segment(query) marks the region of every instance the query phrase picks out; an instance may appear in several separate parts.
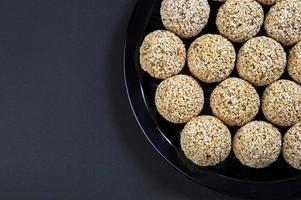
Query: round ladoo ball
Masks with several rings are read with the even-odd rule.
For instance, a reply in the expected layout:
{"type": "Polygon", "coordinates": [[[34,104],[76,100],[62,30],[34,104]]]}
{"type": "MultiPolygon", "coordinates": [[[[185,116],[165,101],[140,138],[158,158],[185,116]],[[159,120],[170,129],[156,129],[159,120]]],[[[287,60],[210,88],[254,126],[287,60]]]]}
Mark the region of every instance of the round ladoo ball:
{"type": "Polygon", "coordinates": [[[301,127],[301,123],[299,123],[290,128],[284,136],[283,141],[283,148],[282,150],[283,156],[287,163],[291,165],[293,167],[297,169],[301,170],[301,127]]]}
{"type": "Polygon", "coordinates": [[[191,44],[187,54],[188,66],[192,74],[200,80],[207,83],[219,82],[227,78],[233,70],[235,65],[236,53],[233,45],[227,39],[220,35],[211,34],[207,34],[198,38],[191,44]]]}
{"type": "Polygon", "coordinates": [[[183,38],[189,38],[195,36],[200,33],[208,22],[210,11],[210,7],[207,0],[162,0],[160,12],[162,21],[165,28],[175,33],[179,36],[183,38]]]}
{"type": "Polygon", "coordinates": [[[237,61],[237,69],[240,77],[246,80],[256,86],[264,86],[270,84],[275,81],[279,79],[284,72],[286,65],[287,60],[286,58],[286,54],[282,46],[276,41],[270,38],[263,36],[253,38],[247,41],[239,51],[237,61]]]}
{"type": "Polygon", "coordinates": [[[267,87],[264,92],[262,98],[262,110],[264,115],[266,119],[276,125],[286,127],[291,126],[301,121],[301,86],[292,81],[286,80],[278,80],[267,87]]]}
{"type": "Polygon", "coordinates": [[[258,33],[263,23],[264,19],[264,12],[260,4],[254,0],[228,0],[221,6],[218,12],[216,19],[216,24],[218,29],[220,33],[233,42],[237,42],[239,43],[244,42],[253,37],[258,33]]]}
{"type": "Polygon", "coordinates": [[[282,138],[281,133],[272,124],[262,121],[253,121],[240,128],[237,132],[234,138],[233,143],[233,150],[235,155],[240,162],[244,165],[253,168],[264,168],[276,161],[279,156],[281,152],[281,148],[282,138]]]}
{"type": "Polygon", "coordinates": [[[300,42],[297,44],[290,50],[288,60],[288,64],[287,69],[290,76],[293,80],[300,84],[301,84],[301,42],[300,42]]]}
{"type": "Polygon", "coordinates": [[[268,36],[276,40],[285,46],[291,46],[297,43],[301,40],[301,0],[282,0],[277,3],[271,8],[266,16],[265,23],[265,29],[268,36]]]}
{"type": "Polygon", "coordinates": [[[218,119],[212,116],[200,116],[193,119],[186,124],[181,134],[180,144],[183,151],[187,158],[197,165],[202,166],[213,166],[218,164],[225,160],[229,154],[231,150],[231,136],[230,132],[226,126],[218,119]]]}
{"type": "Polygon", "coordinates": [[[185,64],[186,58],[186,52],[185,45],[179,37],[172,33],[168,31],[162,30],[158,30],[149,34],[145,37],[143,42],[140,48],[140,64],[143,70],[147,72],[151,76],[160,79],[164,79],[170,77],[179,73],[183,68],[185,64]]]}
{"type": "Polygon", "coordinates": [[[191,77],[186,75],[178,75],[171,77],[164,80],[160,83],[156,91],[155,98],[155,104],[158,111],[163,118],[170,122],[178,124],[179,123],[185,123],[194,117],[196,117],[201,111],[203,107],[204,102],[204,98],[203,91],[201,87],[197,81],[191,77]]]}
{"type": "Polygon", "coordinates": [[[254,87],[249,83],[241,79],[237,78],[228,78],[219,84],[213,91],[210,97],[210,106],[212,111],[214,115],[223,121],[226,125],[233,126],[241,126],[251,121],[257,114],[259,110],[260,104],[260,99],[258,94],[254,87]]]}

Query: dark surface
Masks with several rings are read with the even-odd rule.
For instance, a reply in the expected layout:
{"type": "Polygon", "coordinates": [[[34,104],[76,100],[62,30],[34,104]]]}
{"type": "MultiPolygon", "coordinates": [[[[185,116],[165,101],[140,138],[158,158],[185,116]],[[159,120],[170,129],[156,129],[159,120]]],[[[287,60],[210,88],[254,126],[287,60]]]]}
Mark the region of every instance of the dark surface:
{"type": "Polygon", "coordinates": [[[6,200],[25,199],[62,199],[67,200],[114,199],[232,199],[204,188],[189,180],[177,172],[163,161],[148,143],[142,134],[130,110],[125,91],[122,72],[122,57],[123,39],[128,20],[136,0],[2,0],[0,4],[0,122],[0,199],[6,200]]]}

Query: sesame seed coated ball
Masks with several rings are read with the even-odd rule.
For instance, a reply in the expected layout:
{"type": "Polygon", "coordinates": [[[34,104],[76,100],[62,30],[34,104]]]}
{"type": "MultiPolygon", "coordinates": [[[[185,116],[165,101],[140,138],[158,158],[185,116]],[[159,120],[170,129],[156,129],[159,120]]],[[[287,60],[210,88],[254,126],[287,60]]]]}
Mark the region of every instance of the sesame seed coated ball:
{"type": "Polygon", "coordinates": [[[189,68],[192,74],[199,79],[204,82],[210,83],[222,81],[229,76],[233,69],[235,64],[236,54],[234,47],[227,39],[220,35],[214,34],[206,34],[196,39],[191,45],[188,51],[187,58],[189,68]]]}
{"type": "Polygon", "coordinates": [[[234,42],[238,42],[239,43],[244,42],[253,37],[258,33],[263,23],[264,19],[264,13],[262,8],[260,4],[254,0],[228,0],[221,6],[218,12],[216,19],[216,24],[218,29],[220,33],[230,40],[234,42]]]}
{"type": "Polygon", "coordinates": [[[283,146],[282,150],[283,156],[287,163],[291,165],[293,167],[297,169],[301,170],[301,123],[299,123],[290,128],[284,136],[283,141],[283,146]]]}
{"type": "Polygon", "coordinates": [[[196,117],[201,111],[203,107],[204,102],[204,98],[203,91],[201,87],[197,81],[191,77],[186,75],[177,75],[172,77],[171,77],[164,80],[160,83],[156,91],[155,98],[155,104],[158,111],[163,118],[170,122],[175,123],[185,123],[194,117],[196,117]]]}
{"type": "Polygon", "coordinates": [[[279,156],[281,152],[281,148],[282,138],[281,133],[272,124],[262,121],[253,121],[240,128],[237,132],[234,137],[233,144],[233,150],[235,155],[240,162],[244,165],[253,168],[263,168],[268,166],[272,163],[276,161],[279,156]]]}
{"type": "Polygon", "coordinates": [[[231,136],[230,132],[226,126],[218,119],[212,116],[201,116],[194,118],[186,124],[181,134],[180,143],[183,151],[187,158],[191,160],[194,163],[200,166],[213,166],[218,164],[226,159],[230,152],[231,148],[231,136]]]}
{"type": "Polygon", "coordinates": [[[256,0],[263,5],[273,5],[281,0],[256,0]]]}
{"type": "Polygon", "coordinates": [[[239,51],[237,61],[237,69],[240,77],[257,86],[264,86],[269,84],[277,80],[283,74],[286,67],[286,54],[282,46],[276,41],[267,37],[263,36],[253,38],[247,41],[239,51]]]}
{"type": "Polygon", "coordinates": [[[220,83],[213,91],[210,97],[210,106],[212,111],[214,115],[223,121],[226,125],[233,126],[241,126],[249,122],[255,117],[258,112],[260,105],[260,101],[259,96],[253,86],[247,82],[241,79],[232,77],[234,78],[229,78],[220,83]]]}
{"type": "Polygon", "coordinates": [[[291,126],[297,123],[301,120],[301,86],[292,81],[288,80],[278,80],[267,87],[264,92],[262,98],[262,109],[263,113],[267,120],[273,123],[273,124],[285,127],[291,126]]]}
{"type": "Polygon", "coordinates": [[[288,60],[288,67],[287,65],[288,72],[291,78],[300,84],[301,84],[301,42],[300,42],[297,44],[290,50],[288,60]]]}
{"type": "Polygon", "coordinates": [[[265,25],[265,29],[268,36],[273,38],[285,46],[291,46],[295,44],[301,40],[301,0],[284,0],[277,3],[271,8],[266,16],[265,25]]]}
{"type": "Polygon", "coordinates": [[[210,8],[207,0],[162,0],[160,12],[162,21],[165,28],[175,33],[179,36],[183,38],[189,38],[195,36],[202,31],[205,26],[208,22],[210,12],[210,8]]]}
{"type": "Polygon", "coordinates": [[[179,73],[183,68],[185,64],[186,58],[186,52],[185,45],[179,37],[172,33],[168,31],[161,30],[157,30],[149,34],[145,37],[143,42],[140,48],[140,64],[143,70],[153,77],[160,79],[164,79],[170,77],[179,73]]]}

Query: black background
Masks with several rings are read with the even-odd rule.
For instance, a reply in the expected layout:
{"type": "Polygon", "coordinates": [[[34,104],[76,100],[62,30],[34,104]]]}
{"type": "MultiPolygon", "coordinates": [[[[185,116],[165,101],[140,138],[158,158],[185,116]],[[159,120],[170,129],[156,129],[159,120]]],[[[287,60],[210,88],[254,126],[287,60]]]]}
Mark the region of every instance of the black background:
{"type": "Polygon", "coordinates": [[[130,15],[136,0],[0,0],[0,169],[0,199],[62,199],[66,200],[84,199],[165,199],[233,199],[200,186],[184,177],[167,164],[155,151],[143,136],[131,112],[126,95],[123,79],[122,61],[124,36],[130,15]]]}

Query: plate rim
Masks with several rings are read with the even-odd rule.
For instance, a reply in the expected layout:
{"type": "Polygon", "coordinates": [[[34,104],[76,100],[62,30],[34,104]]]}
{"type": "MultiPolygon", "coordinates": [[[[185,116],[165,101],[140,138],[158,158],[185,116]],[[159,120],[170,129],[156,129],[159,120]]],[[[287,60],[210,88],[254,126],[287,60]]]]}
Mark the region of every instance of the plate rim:
{"type": "MultiPolygon", "coordinates": [[[[241,196],[253,198],[260,196],[265,198],[284,197],[293,196],[301,193],[301,189],[297,192],[289,192],[282,195],[277,193],[277,195],[269,194],[266,192],[256,192],[255,191],[256,195],[252,195],[253,191],[248,194],[246,192],[238,193],[227,190],[218,189],[213,185],[209,183],[203,182],[193,177],[185,172],[168,159],[161,151],[150,137],[145,128],[142,124],[141,119],[135,107],[135,103],[132,95],[130,89],[130,85],[128,76],[128,54],[129,44],[132,40],[132,36],[133,28],[137,22],[136,14],[141,13],[140,9],[145,9],[146,5],[151,4],[155,4],[155,2],[162,0],[137,0],[129,20],[127,28],[125,33],[123,49],[123,75],[126,93],[133,114],[143,134],[151,145],[162,158],[171,166],[186,177],[195,182],[203,186],[216,191],[227,194],[235,196],[241,196]]],[[[301,177],[295,177],[278,180],[271,181],[267,181],[245,180],[231,177],[227,176],[214,172],[210,171],[209,176],[213,175],[231,184],[238,184],[245,185],[242,187],[252,188],[251,185],[254,187],[263,187],[265,188],[274,185],[272,189],[274,190],[278,190],[277,187],[281,187],[283,190],[283,184],[287,185],[288,184],[301,186],[301,177]]],[[[139,95],[143,100],[145,104],[145,101],[143,91],[139,84],[140,88],[139,95]]],[[[147,16],[152,8],[147,8],[147,16]]],[[[146,110],[148,106],[144,105],[146,110]]],[[[141,19],[139,19],[139,20],[141,24],[141,19]]],[[[147,19],[144,20],[148,21],[147,19]]],[[[131,67],[134,68],[134,66],[131,67]]],[[[205,172],[208,173],[208,171],[205,172]]]]}

